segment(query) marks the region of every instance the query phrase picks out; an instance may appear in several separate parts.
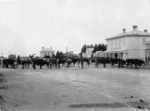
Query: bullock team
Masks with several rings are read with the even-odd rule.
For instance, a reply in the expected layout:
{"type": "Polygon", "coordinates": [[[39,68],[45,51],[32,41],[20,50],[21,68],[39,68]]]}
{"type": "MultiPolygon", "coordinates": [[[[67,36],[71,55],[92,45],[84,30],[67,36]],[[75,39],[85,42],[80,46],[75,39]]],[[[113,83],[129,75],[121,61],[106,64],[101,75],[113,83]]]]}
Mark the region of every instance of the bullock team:
{"type": "Polygon", "coordinates": [[[112,69],[113,68],[117,66],[119,68],[123,67],[132,68],[133,66],[138,69],[140,67],[143,65],[145,65],[145,62],[143,60],[137,59],[125,59],[127,60],[119,59],[110,58],[106,57],[108,58],[104,57],[98,57],[94,59],[96,60],[95,63],[95,67],[98,67],[100,63],[103,64],[104,69],[106,66],[106,64],[111,64],[112,69]]]}
{"type": "Polygon", "coordinates": [[[45,57],[41,58],[37,57],[34,57],[34,55],[30,55],[30,56],[24,59],[14,59],[6,58],[2,60],[1,61],[1,66],[4,68],[18,68],[18,65],[21,65],[22,67],[22,69],[29,69],[30,65],[32,65],[33,69],[36,69],[37,66],[41,67],[40,68],[41,70],[43,66],[45,66],[49,69],[55,68],[59,69],[62,66],[64,66],[68,68],[73,64],[74,68],[77,63],[78,65],[78,67],[82,67],[83,69],[83,64],[87,64],[88,67],[90,64],[90,59],[86,58],[78,57],[63,57],[59,58],[55,57],[45,57]]]}
{"type": "Polygon", "coordinates": [[[100,64],[103,64],[104,69],[105,68],[107,64],[111,64],[111,67],[115,67],[117,66],[118,68],[123,67],[130,67],[134,66],[136,68],[141,67],[144,63],[144,61],[139,59],[129,59],[125,60],[121,59],[116,59],[105,57],[99,57],[87,58],[81,56],[63,57],[59,58],[53,57],[45,57],[41,58],[37,57],[34,57],[34,55],[31,55],[25,59],[12,59],[6,58],[2,60],[1,61],[1,66],[4,68],[18,68],[18,65],[21,65],[22,67],[22,69],[29,69],[30,65],[32,65],[33,69],[36,69],[37,66],[39,66],[41,70],[43,66],[45,66],[49,69],[55,68],[59,68],[58,69],[63,66],[68,68],[72,66],[73,64],[74,68],[77,63],[78,67],[84,68],[85,63],[87,67],[88,65],[89,67],[90,63],[95,63],[95,67],[98,68],[100,64]]]}

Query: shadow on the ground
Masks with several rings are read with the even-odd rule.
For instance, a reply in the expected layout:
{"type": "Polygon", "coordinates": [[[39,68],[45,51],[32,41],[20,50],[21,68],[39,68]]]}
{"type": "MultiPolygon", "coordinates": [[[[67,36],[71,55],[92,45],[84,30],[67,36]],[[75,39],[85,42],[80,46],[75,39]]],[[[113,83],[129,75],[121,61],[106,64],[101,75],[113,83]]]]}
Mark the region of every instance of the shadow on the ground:
{"type": "MultiPolygon", "coordinates": [[[[6,80],[5,76],[1,73],[0,74],[0,91],[4,89],[7,89],[9,87],[2,85],[2,83],[6,82],[6,80]]],[[[4,102],[4,97],[1,95],[2,91],[0,94],[0,111],[2,109],[4,102]]]]}
{"type": "Polygon", "coordinates": [[[3,74],[0,73],[0,84],[4,82],[6,82],[6,80],[3,74]]]}
{"type": "Polygon", "coordinates": [[[70,104],[69,107],[72,108],[93,108],[97,107],[106,108],[119,108],[126,107],[130,106],[136,108],[136,107],[141,105],[142,106],[148,107],[150,104],[150,103],[144,102],[142,103],[137,101],[133,101],[133,102],[118,103],[99,103],[85,104],[70,104]]]}

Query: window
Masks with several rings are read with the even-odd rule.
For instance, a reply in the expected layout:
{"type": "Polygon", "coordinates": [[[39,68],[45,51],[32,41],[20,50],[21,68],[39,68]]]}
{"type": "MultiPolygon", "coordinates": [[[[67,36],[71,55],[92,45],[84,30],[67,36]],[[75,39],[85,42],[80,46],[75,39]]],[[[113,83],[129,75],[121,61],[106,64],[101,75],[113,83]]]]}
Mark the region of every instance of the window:
{"type": "Polygon", "coordinates": [[[110,43],[111,42],[108,42],[107,47],[109,50],[110,43]]]}
{"type": "Polygon", "coordinates": [[[143,38],[143,45],[147,44],[146,43],[146,38],[143,38]]]}
{"type": "Polygon", "coordinates": [[[115,41],[115,49],[117,46],[117,41],[115,41]]]}
{"type": "Polygon", "coordinates": [[[119,40],[119,48],[121,48],[121,40],[119,40]]]}
{"type": "Polygon", "coordinates": [[[125,45],[125,39],[124,41],[124,47],[125,45]]]}

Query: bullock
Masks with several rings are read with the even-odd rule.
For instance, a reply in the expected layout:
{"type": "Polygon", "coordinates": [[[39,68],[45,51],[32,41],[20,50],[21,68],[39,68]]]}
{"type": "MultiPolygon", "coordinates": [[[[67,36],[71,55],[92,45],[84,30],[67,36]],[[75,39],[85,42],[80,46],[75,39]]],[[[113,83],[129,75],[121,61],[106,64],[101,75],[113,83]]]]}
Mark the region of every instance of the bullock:
{"type": "Polygon", "coordinates": [[[106,68],[106,64],[110,62],[111,61],[107,58],[103,57],[96,57],[95,60],[95,65],[96,69],[99,65],[99,64],[103,64],[103,67],[106,68]]]}
{"type": "Polygon", "coordinates": [[[137,68],[142,66],[143,63],[144,65],[144,61],[139,59],[126,59],[127,65],[128,68],[130,66],[131,68],[133,64],[135,67],[135,68],[139,69],[137,68]]]}
{"type": "Polygon", "coordinates": [[[54,57],[53,57],[49,59],[49,63],[51,70],[53,65],[55,68],[60,68],[59,63],[59,59],[58,59],[54,57]]]}
{"type": "Polygon", "coordinates": [[[88,67],[89,67],[90,63],[90,58],[83,58],[83,62],[86,62],[88,67]]]}
{"type": "Polygon", "coordinates": [[[58,68],[60,68],[60,65],[65,66],[65,65],[67,61],[67,59],[65,58],[59,58],[57,64],[58,64],[58,68]]]}
{"type": "Polygon", "coordinates": [[[90,58],[86,58],[82,57],[78,59],[78,67],[80,67],[80,63],[81,64],[82,69],[85,62],[89,68],[90,62],[90,58]]]}
{"type": "Polygon", "coordinates": [[[66,67],[69,68],[71,66],[72,60],[71,58],[67,58],[66,61],[66,67]]]}
{"type": "Polygon", "coordinates": [[[64,58],[58,58],[52,57],[48,59],[48,64],[50,67],[51,70],[53,65],[54,67],[60,69],[60,65],[64,65],[66,63],[66,59],[64,58]]]}
{"type": "Polygon", "coordinates": [[[102,63],[104,68],[105,68],[107,63],[111,63],[110,62],[109,58],[106,58],[104,52],[102,51],[98,51],[94,53],[93,56],[95,59],[95,67],[96,67],[100,66],[98,65],[102,63]]]}
{"type": "Polygon", "coordinates": [[[111,67],[115,67],[115,63],[116,65],[117,63],[119,68],[124,66],[126,63],[126,61],[122,59],[114,59],[112,58],[110,59],[111,67]]]}
{"type": "Polygon", "coordinates": [[[41,70],[42,68],[42,66],[47,65],[47,69],[49,65],[49,63],[47,61],[42,59],[43,58],[40,58],[36,59],[32,59],[31,62],[32,60],[32,65],[34,69],[36,69],[36,65],[39,65],[41,70]]]}
{"type": "Polygon", "coordinates": [[[29,59],[24,59],[26,60],[21,60],[22,69],[26,68],[29,69],[30,64],[32,64],[31,60],[29,59]]]}
{"type": "Polygon", "coordinates": [[[79,58],[71,58],[72,62],[74,65],[75,68],[75,64],[79,61],[79,58]]]}
{"type": "Polygon", "coordinates": [[[34,69],[36,69],[36,65],[40,66],[40,69],[42,69],[42,66],[47,65],[47,68],[49,68],[49,62],[48,61],[43,59],[43,58],[34,57],[34,55],[30,55],[29,57],[30,57],[33,68],[34,69]]]}
{"type": "Polygon", "coordinates": [[[16,68],[15,63],[16,61],[12,59],[4,59],[2,60],[3,66],[3,68],[9,68],[10,67],[15,69],[16,68]]]}

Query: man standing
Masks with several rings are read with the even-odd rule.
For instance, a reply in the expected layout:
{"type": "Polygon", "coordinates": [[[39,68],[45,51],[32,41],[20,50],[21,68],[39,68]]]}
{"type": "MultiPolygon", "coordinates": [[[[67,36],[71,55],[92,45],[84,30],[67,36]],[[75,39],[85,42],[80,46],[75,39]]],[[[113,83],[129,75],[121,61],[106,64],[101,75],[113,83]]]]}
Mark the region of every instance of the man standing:
{"type": "Polygon", "coordinates": [[[83,70],[83,57],[81,52],[80,59],[81,63],[81,67],[83,70]]]}

